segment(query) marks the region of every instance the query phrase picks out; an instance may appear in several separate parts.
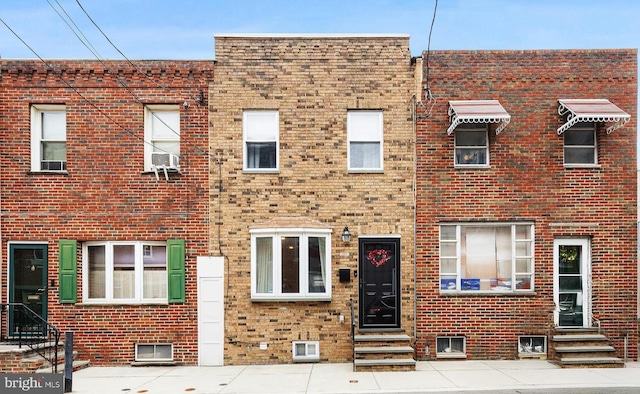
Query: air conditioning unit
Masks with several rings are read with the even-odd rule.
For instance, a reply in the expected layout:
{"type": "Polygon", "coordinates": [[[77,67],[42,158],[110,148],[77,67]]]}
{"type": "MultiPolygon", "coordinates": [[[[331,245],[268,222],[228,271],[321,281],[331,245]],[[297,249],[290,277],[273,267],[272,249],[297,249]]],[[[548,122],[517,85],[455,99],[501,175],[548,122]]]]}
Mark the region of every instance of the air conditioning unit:
{"type": "Polygon", "coordinates": [[[179,170],[179,157],[175,154],[163,152],[152,152],[152,166],[158,168],[162,168],[175,170],[179,170]]]}

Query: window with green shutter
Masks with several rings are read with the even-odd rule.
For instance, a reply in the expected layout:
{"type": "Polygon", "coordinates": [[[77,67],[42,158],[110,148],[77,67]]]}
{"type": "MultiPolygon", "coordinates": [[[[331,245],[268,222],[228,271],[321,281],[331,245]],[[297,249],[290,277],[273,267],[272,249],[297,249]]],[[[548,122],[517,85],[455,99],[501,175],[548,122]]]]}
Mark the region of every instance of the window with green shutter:
{"type": "Polygon", "coordinates": [[[185,302],[185,240],[174,240],[167,240],[168,292],[168,303],[176,303],[185,302]]]}

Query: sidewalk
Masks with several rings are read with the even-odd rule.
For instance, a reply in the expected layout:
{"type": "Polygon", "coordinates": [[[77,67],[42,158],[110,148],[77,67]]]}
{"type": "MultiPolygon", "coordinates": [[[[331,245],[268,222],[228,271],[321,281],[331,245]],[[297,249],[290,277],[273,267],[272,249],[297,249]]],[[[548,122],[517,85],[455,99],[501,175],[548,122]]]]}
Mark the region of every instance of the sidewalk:
{"type": "Polygon", "coordinates": [[[519,360],[515,361],[425,361],[417,363],[415,372],[353,372],[351,363],[331,364],[303,364],[202,367],[91,367],[73,373],[73,393],[101,394],[132,393],[165,394],[192,393],[273,393],[302,394],[325,393],[420,393],[458,391],[470,392],[523,389],[545,389],[598,387],[606,388],[637,387],[640,392],[640,362],[627,363],[626,368],[562,369],[546,361],[536,360],[519,360]]]}

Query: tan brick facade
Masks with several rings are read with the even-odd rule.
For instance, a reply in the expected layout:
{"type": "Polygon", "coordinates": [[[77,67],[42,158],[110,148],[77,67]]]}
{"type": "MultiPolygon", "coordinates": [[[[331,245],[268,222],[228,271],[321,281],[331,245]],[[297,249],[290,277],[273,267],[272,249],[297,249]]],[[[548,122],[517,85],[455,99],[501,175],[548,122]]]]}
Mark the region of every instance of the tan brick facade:
{"type": "Polygon", "coordinates": [[[358,269],[358,237],[373,235],[401,237],[401,260],[402,328],[412,335],[413,317],[413,134],[410,105],[414,78],[407,37],[248,37],[216,36],[216,79],[211,87],[211,149],[214,159],[211,175],[211,249],[220,251],[228,259],[225,324],[226,336],[225,363],[286,363],[292,360],[291,348],[293,340],[319,340],[321,361],[344,362],[351,360],[350,317],[350,299],[358,301],[358,277],[347,283],[338,281],[338,268],[358,269]],[[250,287],[250,227],[268,220],[285,217],[304,217],[321,222],[332,229],[332,293],[330,301],[306,302],[252,302],[250,287]],[[384,120],[384,171],[380,173],[349,173],[347,163],[347,110],[372,109],[383,111],[384,120]],[[243,110],[276,109],[279,113],[280,168],[277,173],[259,174],[243,172],[243,110]],[[340,236],[346,225],[354,236],[349,244],[343,243],[340,236]],[[267,343],[267,349],[261,351],[259,343],[267,343]]]}

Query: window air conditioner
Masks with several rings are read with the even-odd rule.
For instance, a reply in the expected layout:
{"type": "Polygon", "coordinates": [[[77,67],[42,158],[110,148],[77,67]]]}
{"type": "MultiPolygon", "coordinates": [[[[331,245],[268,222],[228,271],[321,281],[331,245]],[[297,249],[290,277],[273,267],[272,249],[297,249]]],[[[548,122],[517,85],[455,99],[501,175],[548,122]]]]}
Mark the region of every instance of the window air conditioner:
{"type": "Polygon", "coordinates": [[[179,157],[175,154],[163,152],[152,152],[152,165],[153,167],[170,169],[175,170],[179,170],[179,157]]]}

